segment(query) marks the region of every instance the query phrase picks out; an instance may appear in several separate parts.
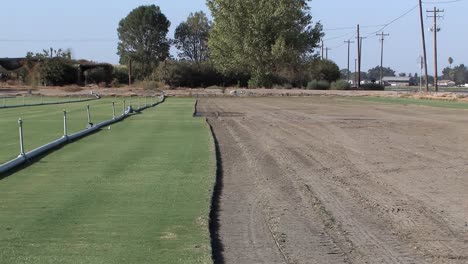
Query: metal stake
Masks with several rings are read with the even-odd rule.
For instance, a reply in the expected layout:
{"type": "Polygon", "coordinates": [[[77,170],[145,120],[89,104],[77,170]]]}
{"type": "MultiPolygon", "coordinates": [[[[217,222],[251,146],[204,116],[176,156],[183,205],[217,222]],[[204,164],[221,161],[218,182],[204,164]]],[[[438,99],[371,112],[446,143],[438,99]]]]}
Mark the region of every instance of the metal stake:
{"type": "Polygon", "coordinates": [[[67,113],[64,109],[63,113],[63,117],[64,133],[63,137],[67,137],[67,113]]]}
{"type": "Polygon", "coordinates": [[[113,119],[117,118],[116,117],[115,110],[115,102],[112,102],[113,115],[113,119]]]}
{"type": "Polygon", "coordinates": [[[23,122],[21,118],[19,118],[18,123],[19,127],[19,131],[20,147],[20,152],[19,157],[25,156],[24,146],[23,133],[23,122]]]}
{"type": "Polygon", "coordinates": [[[90,106],[88,104],[87,106],[87,116],[88,124],[92,123],[91,122],[90,110],[90,106]]]}
{"type": "Polygon", "coordinates": [[[123,101],[123,110],[122,115],[126,114],[125,113],[125,109],[126,103],[124,99],[123,101]]]}

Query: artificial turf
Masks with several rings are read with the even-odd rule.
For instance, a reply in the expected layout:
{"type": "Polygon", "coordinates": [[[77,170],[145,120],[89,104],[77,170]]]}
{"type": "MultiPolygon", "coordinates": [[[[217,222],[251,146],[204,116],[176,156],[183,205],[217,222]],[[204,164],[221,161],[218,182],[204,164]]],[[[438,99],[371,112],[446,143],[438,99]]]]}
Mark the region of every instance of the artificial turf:
{"type": "Polygon", "coordinates": [[[0,263],[204,263],[211,263],[208,224],[210,201],[215,174],[215,155],[212,137],[204,120],[192,117],[194,101],[190,99],[169,99],[162,105],[147,110],[107,129],[59,149],[28,167],[0,180],[0,263]]]}

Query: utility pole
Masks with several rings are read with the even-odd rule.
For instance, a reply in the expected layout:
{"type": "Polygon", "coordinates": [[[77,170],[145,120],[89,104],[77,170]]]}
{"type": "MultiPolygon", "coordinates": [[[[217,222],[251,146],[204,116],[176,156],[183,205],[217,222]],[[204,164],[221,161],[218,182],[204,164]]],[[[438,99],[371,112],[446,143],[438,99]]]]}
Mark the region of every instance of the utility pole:
{"type": "Polygon", "coordinates": [[[418,64],[420,64],[420,68],[419,85],[419,92],[422,92],[422,83],[424,63],[423,56],[420,56],[418,59],[418,64]]]}
{"type": "Polygon", "coordinates": [[[353,59],[355,60],[355,66],[354,71],[355,69],[354,78],[353,77],[354,80],[354,84],[358,83],[357,82],[357,59],[353,59]]]}
{"type": "Polygon", "coordinates": [[[348,44],[348,49],[347,66],[347,80],[349,83],[350,79],[350,44],[355,42],[353,42],[349,40],[345,41],[344,42],[348,44]]]}
{"type": "Polygon", "coordinates": [[[434,77],[434,82],[435,92],[438,92],[438,80],[437,55],[437,32],[441,30],[437,26],[437,19],[441,17],[439,14],[444,12],[444,10],[440,10],[435,7],[434,7],[433,11],[429,10],[425,12],[429,13],[433,13],[427,17],[432,17],[434,18],[434,22],[432,30],[434,34],[434,68],[435,72],[434,77]]]}
{"type": "Polygon", "coordinates": [[[385,34],[384,32],[379,33],[381,34],[376,34],[377,36],[381,36],[381,55],[380,72],[380,86],[383,86],[383,58],[384,44],[385,36],[389,36],[389,34],[385,34]]]}
{"type": "Polygon", "coordinates": [[[361,44],[362,44],[360,40],[360,27],[358,23],[357,28],[357,47],[358,59],[357,80],[357,88],[361,87],[360,86],[361,76],[360,77],[361,69],[360,70],[361,63],[361,44]]]}
{"type": "Polygon", "coordinates": [[[331,48],[327,48],[329,47],[325,48],[326,52],[326,60],[328,60],[328,51],[332,49],[331,48]]]}
{"type": "Polygon", "coordinates": [[[425,39],[425,31],[423,17],[422,4],[422,0],[419,0],[420,19],[421,30],[422,38],[423,54],[424,64],[425,76],[424,74],[425,84],[426,88],[425,89],[427,93],[429,91],[428,80],[427,61],[427,57],[425,39]]]}
{"type": "Polygon", "coordinates": [[[322,38],[321,43],[321,58],[323,61],[324,57],[324,42],[322,38]]]}
{"type": "Polygon", "coordinates": [[[360,34],[360,27],[358,23],[357,28],[357,38],[358,56],[358,80],[357,85],[358,89],[360,87],[361,79],[361,72],[362,54],[362,40],[366,38],[367,37],[361,37],[360,34]]]}

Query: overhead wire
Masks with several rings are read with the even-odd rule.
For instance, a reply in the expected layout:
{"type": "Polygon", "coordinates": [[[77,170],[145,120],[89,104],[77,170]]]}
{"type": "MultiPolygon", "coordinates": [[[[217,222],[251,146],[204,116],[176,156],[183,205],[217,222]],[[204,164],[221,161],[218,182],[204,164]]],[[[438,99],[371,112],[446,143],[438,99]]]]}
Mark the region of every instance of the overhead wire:
{"type": "MultiPolygon", "coordinates": [[[[459,2],[466,1],[464,0],[452,0],[450,1],[444,1],[440,2],[436,1],[435,4],[447,4],[459,2]]],[[[428,4],[434,4],[434,2],[428,2],[424,1],[421,3],[428,4]]]]}
{"type": "Polygon", "coordinates": [[[86,42],[90,43],[95,42],[112,42],[119,41],[116,39],[48,39],[50,40],[44,39],[0,39],[0,42],[86,42]]]}

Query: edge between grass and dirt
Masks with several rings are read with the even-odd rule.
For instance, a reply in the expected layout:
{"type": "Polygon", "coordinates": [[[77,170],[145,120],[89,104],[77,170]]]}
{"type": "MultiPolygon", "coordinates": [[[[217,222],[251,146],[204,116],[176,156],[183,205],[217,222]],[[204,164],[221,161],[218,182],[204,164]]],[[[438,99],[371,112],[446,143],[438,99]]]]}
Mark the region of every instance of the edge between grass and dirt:
{"type": "Polygon", "coordinates": [[[434,107],[450,108],[459,109],[468,109],[468,102],[457,101],[447,100],[429,99],[421,98],[413,98],[391,97],[346,97],[347,99],[365,101],[369,102],[384,103],[391,104],[412,105],[416,105],[434,107]]]}
{"type": "Polygon", "coordinates": [[[35,164],[0,181],[0,263],[206,263],[212,263],[209,226],[209,218],[216,171],[215,144],[207,120],[193,117],[192,112],[195,103],[193,99],[171,99],[157,108],[147,110],[125,122],[114,125],[109,129],[66,146],[39,160],[35,164]]]}

